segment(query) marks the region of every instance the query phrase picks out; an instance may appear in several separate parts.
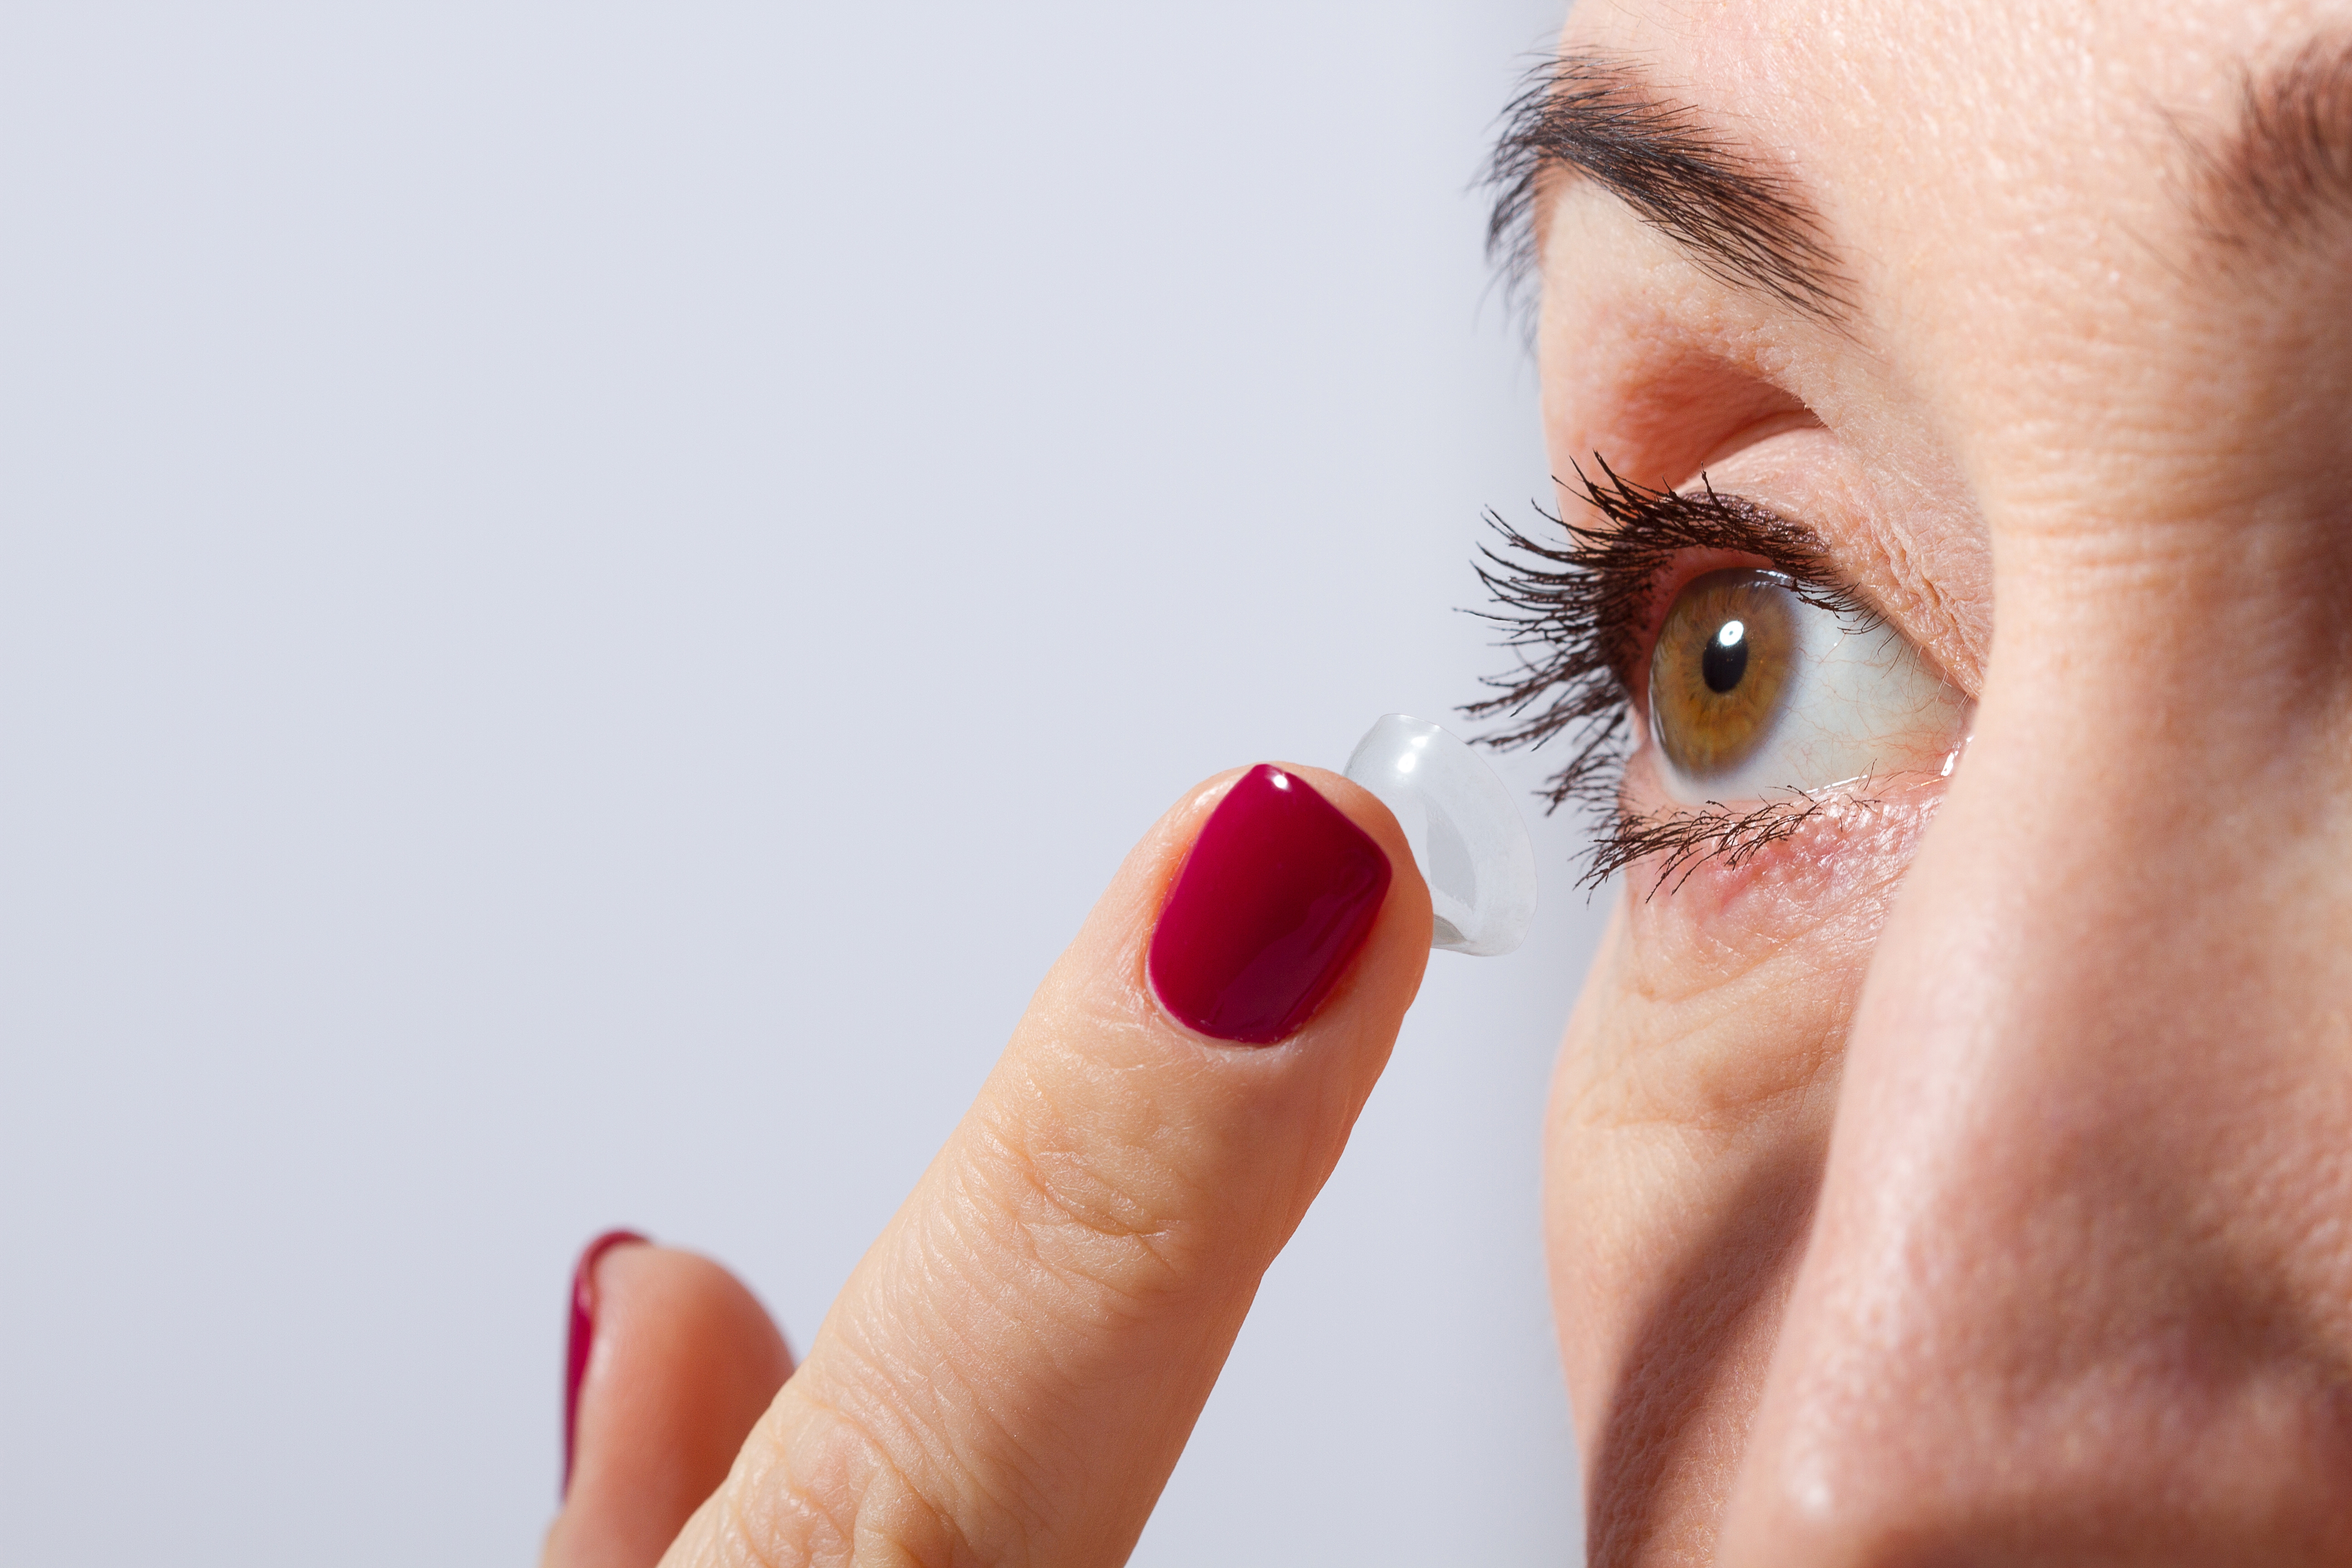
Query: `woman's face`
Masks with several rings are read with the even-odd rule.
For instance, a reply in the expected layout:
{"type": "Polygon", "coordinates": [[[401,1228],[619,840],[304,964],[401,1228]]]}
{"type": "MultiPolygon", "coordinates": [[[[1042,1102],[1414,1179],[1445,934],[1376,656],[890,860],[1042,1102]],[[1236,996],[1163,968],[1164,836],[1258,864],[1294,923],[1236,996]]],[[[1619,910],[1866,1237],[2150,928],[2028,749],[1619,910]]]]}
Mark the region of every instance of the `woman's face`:
{"type": "Polygon", "coordinates": [[[1567,1035],[1550,1119],[1549,1238],[1599,1563],[2304,1563],[2352,1558],[2352,6],[2239,0],[1586,0],[1568,27],[1562,92],[1530,138],[1547,433],[1556,473],[1595,480],[1613,518],[1568,486],[1569,517],[1632,536],[1649,588],[1597,611],[1634,709],[1618,809],[1630,862],[1611,931],[1567,1035]]]}

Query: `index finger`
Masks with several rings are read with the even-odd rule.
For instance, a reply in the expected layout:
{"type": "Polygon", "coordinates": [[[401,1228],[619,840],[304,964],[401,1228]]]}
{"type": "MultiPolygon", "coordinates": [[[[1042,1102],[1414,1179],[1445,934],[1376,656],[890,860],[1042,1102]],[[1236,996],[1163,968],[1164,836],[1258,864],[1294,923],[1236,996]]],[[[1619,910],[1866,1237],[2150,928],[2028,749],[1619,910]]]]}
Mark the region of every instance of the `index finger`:
{"type": "Polygon", "coordinates": [[[719,1492],[692,1520],[665,1563],[718,1567],[824,1563],[1096,1564],[1124,1560],[1208,1394],[1264,1273],[1332,1170],[1421,982],[1432,932],[1429,898],[1393,817],[1370,795],[1323,770],[1258,768],[1199,788],[1146,835],[1040,990],[978,1100],[857,1271],[719,1492]]]}

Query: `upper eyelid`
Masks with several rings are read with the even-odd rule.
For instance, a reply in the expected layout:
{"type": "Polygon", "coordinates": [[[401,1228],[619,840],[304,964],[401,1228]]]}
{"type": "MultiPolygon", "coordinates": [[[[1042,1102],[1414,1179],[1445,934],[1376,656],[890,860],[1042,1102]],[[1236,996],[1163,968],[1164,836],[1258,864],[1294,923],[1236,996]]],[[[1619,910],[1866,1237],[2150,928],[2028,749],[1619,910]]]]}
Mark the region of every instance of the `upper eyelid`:
{"type": "Polygon", "coordinates": [[[1811,521],[1827,537],[1840,574],[1962,691],[1979,689],[1993,620],[1989,542],[1969,476],[1947,444],[1901,413],[1900,389],[1883,386],[1884,357],[1806,326],[1774,321],[1752,301],[1656,287],[1649,263],[1610,243],[1618,219],[1606,202],[1575,205],[1608,216],[1610,227],[1586,230],[1580,216],[1575,248],[1590,264],[1552,272],[1539,345],[1546,437],[1573,517],[1580,511],[1569,459],[1597,449],[1648,484],[1687,487],[1710,471],[1718,486],[1811,521]]]}
{"type": "MultiPolygon", "coordinates": [[[[1834,571],[1824,545],[1821,554],[1794,559],[1769,549],[1728,543],[1682,547],[1654,581],[1639,619],[1624,627],[1622,646],[1629,659],[1624,673],[1631,691],[1645,679],[1649,653],[1677,597],[1694,580],[1730,567],[1748,566],[1785,577],[1801,600],[1869,626],[1883,623],[1886,617],[1858,587],[1834,571]]],[[[1742,498],[1718,497],[1748,505],[1742,498]]]]}
{"type": "Polygon", "coordinates": [[[1503,547],[1482,546],[1478,573],[1498,606],[1478,613],[1507,630],[1504,646],[1520,652],[1522,669],[1485,682],[1500,695],[1464,707],[1468,718],[1510,721],[1483,739],[1499,749],[1533,748],[1571,732],[1579,744],[1546,790],[1550,808],[1573,801],[1612,809],[1623,763],[1633,749],[1643,652],[1673,589],[1669,574],[1696,552],[1758,557],[1792,578],[1808,598],[1826,608],[1877,617],[1877,610],[1835,571],[1830,546],[1812,528],[1741,497],[1717,492],[1702,475],[1700,489],[1652,490],[1625,479],[1596,453],[1597,478],[1576,468],[1577,483],[1602,522],[1596,527],[1538,510],[1565,538],[1560,545],[1531,539],[1490,511],[1503,547]]]}
{"type": "MultiPolygon", "coordinates": [[[[1719,517],[1727,532],[1718,549],[1725,554],[1752,556],[1794,578],[1801,599],[1850,619],[1857,631],[1890,624],[1946,682],[1963,691],[1969,688],[1921,640],[1911,623],[1916,605],[1898,591],[1894,606],[1873,585],[1890,564],[1877,552],[1864,550],[1863,563],[1852,559],[1853,552],[1801,519],[1738,491],[1717,492],[1706,473],[1698,474],[1699,490],[1633,491],[1643,502],[1669,496],[1683,505],[1696,505],[1719,517]]],[[[1680,554],[1654,584],[1645,629],[1654,635],[1681,587],[1695,577],[1732,561],[1699,562],[1680,554]]],[[[1655,530],[1655,512],[1647,510],[1619,523],[1620,528],[1641,531],[1655,530]]],[[[1638,670],[1645,655],[1646,637],[1631,637],[1625,651],[1638,670]]],[[[1864,538],[1875,540],[1876,532],[1864,529],[1864,538]]]]}
{"type": "Polygon", "coordinates": [[[1941,444],[1924,435],[1896,437],[1854,402],[1854,387],[1811,374],[1820,356],[1796,343],[1767,362],[1754,333],[1732,341],[1711,324],[1677,318],[1662,302],[1626,292],[1606,295],[1589,320],[1553,323],[1546,338],[1546,427],[1572,518],[1581,510],[1568,456],[1599,449],[1620,473],[1637,474],[1650,483],[1696,491],[1711,477],[1720,489],[1812,524],[1835,576],[1904,635],[1957,688],[1973,696],[1980,688],[1993,618],[1989,542],[1969,478],[1941,444]]]}
{"type": "Polygon", "coordinates": [[[1577,470],[1586,500],[1614,526],[1596,530],[1566,525],[1580,542],[1591,541],[1590,570],[1623,576],[1626,596],[1613,623],[1598,628],[1613,647],[1622,679],[1639,671],[1646,648],[1682,585],[1732,558],[1760,560],[1790,578],[1804,598],[1824,608],[1878,618],[1881,613],[1837,570],[1833,548],[1811,525],[1737,494],[1719,492],[1703,471],[1696,489],[1648,490],[1622,478],[1596,454],[1600,482],[1577,470]]]}

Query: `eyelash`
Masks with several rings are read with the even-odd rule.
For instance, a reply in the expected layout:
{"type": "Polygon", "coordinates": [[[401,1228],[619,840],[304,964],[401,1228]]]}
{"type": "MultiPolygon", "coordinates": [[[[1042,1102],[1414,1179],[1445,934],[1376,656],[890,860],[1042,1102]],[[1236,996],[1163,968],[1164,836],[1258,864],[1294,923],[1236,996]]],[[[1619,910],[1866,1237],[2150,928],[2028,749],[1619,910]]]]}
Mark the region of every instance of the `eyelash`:
{"type": "Polygon", "coordinates": [[[1759,557],[1792,579],[1801,598],[1868,628],[1878,617],[1832,574],[1824,543],[1812,531],[1742,498],[1719,494],[1704,479],[1697,492],[1647,489],[1622,478],[1596,454],[1597,479],[1575,468],[1576,485],[1604,522],[1588,527],[1535,508],[1563,542],[1550,544],[1529,537],[1491,510],[1486,519],[1500,539],[1481,545],[1476,569],[1496,606],[1475,613],[1506,629],[1501,646],[1520,655],[1518,669],[1484,681],[1498,694],[1462,710],[1471,719],[1507,721],[1481,741],[1500,750],[1528,750],[1568,733],[1577,749],[1543,792],[1548,812],[1572,802],[1593,810],[1606,823],[1591,848],[1580,885],[1591,889],[1634,862],[1660,854],[1657,886],[1682,879],[1710,860],[1734,866],[1790,836],[1822,809],[1821,800],[1792,790],[1790,798],[1738,809],[1720,805],[1633,814],[1622,802],[1622,773],[1635,743],[1633,679],[1661,605],[1677,585],[1670,574],[1684,554],[1703,550],[1759,557]]]}

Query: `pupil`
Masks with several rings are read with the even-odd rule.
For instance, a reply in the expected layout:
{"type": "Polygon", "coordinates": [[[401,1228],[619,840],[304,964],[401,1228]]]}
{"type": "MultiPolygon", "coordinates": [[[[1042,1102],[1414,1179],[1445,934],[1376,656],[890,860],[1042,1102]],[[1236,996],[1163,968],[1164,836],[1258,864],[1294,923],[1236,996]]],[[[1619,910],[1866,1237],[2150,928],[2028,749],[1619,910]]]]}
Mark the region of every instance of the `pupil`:
{"type": "Polygon", "coordinates": [[[1744,624],[1737,619],[1725,624],[1706,646],[1702,658],[1702,676],[1709,690],[1717,695],[1727,694],[1737,687],[1744,676],[1748,662],[1744,624]]]}

